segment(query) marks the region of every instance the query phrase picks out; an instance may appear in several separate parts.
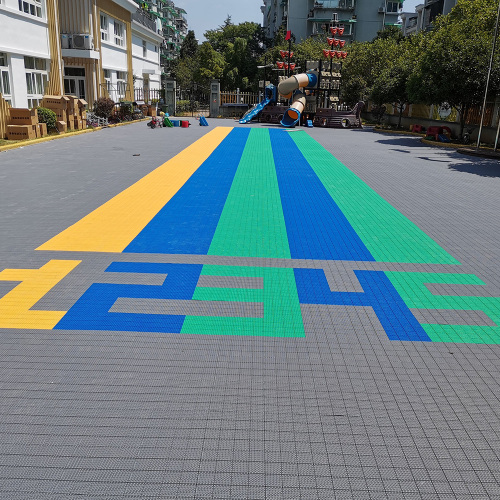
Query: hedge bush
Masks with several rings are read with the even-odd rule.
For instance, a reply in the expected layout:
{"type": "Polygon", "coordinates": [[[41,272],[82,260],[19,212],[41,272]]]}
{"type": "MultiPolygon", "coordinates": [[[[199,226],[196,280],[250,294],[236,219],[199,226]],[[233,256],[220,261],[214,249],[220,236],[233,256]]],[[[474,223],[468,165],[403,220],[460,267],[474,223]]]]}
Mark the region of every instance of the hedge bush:
{"type": "Polygon", "coordinates": [[[96,116],[104,118],[108,118],[111,116],[113,108],[115,104],[113,100],[105,97],[101,97],[94,102],[93,111],[96,116]]]}
{"type": "Polygon", "coordinates": [[[55,112],[49,109],[42,107],[38,107],[37,110],[38,119],[39,123],[45,123],[48,130],[55,130],[56,128],[57,117],[55,112]]]}
{"type": "Polygon", "coordinates": [[[197,101],[182,100],[178,100],[176,104],[176,112],[181,112],[198,111],[200,106],[199,102],[197,101]]]}

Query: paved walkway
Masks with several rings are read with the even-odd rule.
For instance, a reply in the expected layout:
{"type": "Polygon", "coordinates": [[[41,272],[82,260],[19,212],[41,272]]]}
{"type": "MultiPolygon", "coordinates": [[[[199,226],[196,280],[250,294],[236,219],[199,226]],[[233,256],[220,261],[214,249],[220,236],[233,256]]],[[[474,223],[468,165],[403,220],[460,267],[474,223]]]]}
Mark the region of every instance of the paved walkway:
{"type": "Polygon", "coordinates": [[[417,138],[381,135],[364,130],[297,129],[293,130],[212,120],[209,127],[153,129],[137,124],[0,153],[0,423],[0,499],[327,499],[500,498],[500,197],[500,167],[497,162],[421,145],[417,138]]]}

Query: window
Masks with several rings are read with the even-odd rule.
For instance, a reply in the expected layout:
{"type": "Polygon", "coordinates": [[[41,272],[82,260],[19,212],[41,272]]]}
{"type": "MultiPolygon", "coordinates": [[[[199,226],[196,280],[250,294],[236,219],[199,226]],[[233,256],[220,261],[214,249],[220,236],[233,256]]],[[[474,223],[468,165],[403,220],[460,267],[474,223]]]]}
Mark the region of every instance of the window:
{"type": "Polygon", "coordinates": [[[28,108],[36,107],[43,97],[44,91],[47,85],[48,80],[47,61],[43,59],[25,56],[24,60],[26,72],[26,80],[28,99],[28,108]]]}
{"type": "Polygon", "coordinates": [[[18,0],[19,11],[38,17],[42,18],[42,0],[18,0]]]}
{"type": "Polygon", "coordinates": [[[103,70],[104,74],[104,78],[106,83],[106,88],[109,94],[112,90],[111,83],[111,72],[109,69],[105,69],[103,70]]]}
{"type": "Polygon", "coordinates": [[[144,39],[142,42],[143,53],[143,57],[146,58],[147,56],[147,43],[144,39]]]}
{"type": "Polygon", "coordinates": [[[126,87],[127,89],[127,72],[118,71],[116,72],[117,76],[117,93],[119,98],[121,98],[125,97],[126,87]]]}
{"type": "Polygon", "coordinates": [[[123,24],[122,24],[115,20],[114,23],[114,42],[116,45],[123,46],[124,44],[124,31],[123,24]]]}
{"type": "Polygon", "coordinates": [[[399,2],[392,1],[388,1],[386,7],[386,12],[389,13],[397,13],[399,12],[400,4],[399,2]]]}
{"type": "Polygon", "coordinates": [[[100,14],[100,24],[101,40],[106,41],[108,41],[109,36],[108,29],[108,20],[106,15],[100,14]]]}
{"type": "Polygon", "coordinates": [[[0,53],[0,93],[3,97],[6,102],[11,103],[11,91],[9,73],[8,63],[7,58],[7,54],[3,53],[0,53]]]}

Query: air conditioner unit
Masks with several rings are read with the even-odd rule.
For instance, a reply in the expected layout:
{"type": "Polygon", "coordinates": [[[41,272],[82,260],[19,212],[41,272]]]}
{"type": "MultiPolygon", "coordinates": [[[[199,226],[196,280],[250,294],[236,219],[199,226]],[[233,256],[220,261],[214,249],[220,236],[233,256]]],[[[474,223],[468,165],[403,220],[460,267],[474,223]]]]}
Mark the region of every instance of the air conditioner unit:
{"type": "Polygon", "coordinates": [[[385,7],[379,7],[378,12],[380,13],[384,13],[385,11],[385,7]]]}
{"type": "Polygon", "coordinates": [[[88,34],[73,34],[71,37],[71,47],[75,49],[90,50],[94,49],[93,37],[88,34]]]}
{"type": "Polygon", "coordinates": [[[69,49],[70,47],[70,36],[72,35],[65,34],[61,34],[61,48],[64,49],[69,49]]]}

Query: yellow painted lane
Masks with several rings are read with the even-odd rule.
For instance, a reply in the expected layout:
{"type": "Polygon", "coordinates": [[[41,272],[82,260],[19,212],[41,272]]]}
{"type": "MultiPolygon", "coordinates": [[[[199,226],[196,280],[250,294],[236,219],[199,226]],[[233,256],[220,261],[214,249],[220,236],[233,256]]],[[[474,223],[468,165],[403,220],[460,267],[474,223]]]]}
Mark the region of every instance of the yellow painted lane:
{"type": "Polygon", "coordinates": [[[21,282],[12,290],[0,299],[0,328],[53,329],[67,311],[30,310],[38,301],[77,266],[82,261],[74,260],[52,260],[38,269],[6,269],[0,272],[0,281],[6,281],[21,282]]]}
{"type": "Polygon", "coordinates": [[[40,246],[36,250],[107,252],[121,253],[128,245],[178,191],[191,176],[219,145],[230,132],[233,127],[217,127],[171,159],[107,202],[56,236],[40,246]]]}

